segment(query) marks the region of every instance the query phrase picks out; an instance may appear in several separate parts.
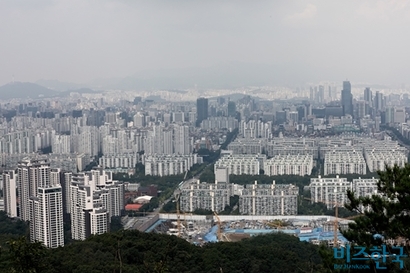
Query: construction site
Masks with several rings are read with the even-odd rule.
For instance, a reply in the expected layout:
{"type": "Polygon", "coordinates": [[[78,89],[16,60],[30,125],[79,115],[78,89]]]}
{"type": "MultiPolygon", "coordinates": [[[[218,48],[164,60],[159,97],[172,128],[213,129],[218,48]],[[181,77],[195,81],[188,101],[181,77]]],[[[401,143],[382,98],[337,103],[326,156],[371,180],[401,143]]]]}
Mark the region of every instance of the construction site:
{"type": "Polygon", "coordinates": [[[180,237],[191,243],[198,245],[215,242],[233,242],[259,235],[279,232],[291,235],[297,237],[302,241],[306,241],[317,245],[323,242],[331,246],[338,245],[344,245],[347,241],[339,231],[347,228],[351,220],[338,218],[331,216],[262,216],[222,215],[220,216],[216,214],[207,216],[186,214],[180,215],[180,217],[176,214],[160,214],[157,222],[145,231],[166,234],[180,237]]]}

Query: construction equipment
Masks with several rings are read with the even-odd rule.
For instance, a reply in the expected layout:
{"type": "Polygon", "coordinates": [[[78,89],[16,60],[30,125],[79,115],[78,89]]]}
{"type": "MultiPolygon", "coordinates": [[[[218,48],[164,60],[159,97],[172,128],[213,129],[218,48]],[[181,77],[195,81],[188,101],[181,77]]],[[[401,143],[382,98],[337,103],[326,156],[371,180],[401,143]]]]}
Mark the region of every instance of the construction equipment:
{"type": "Polygon", "coordinates": [[[218,226],[217,237],[219,242],[223,241],[222,240],[222,226],[221,221],[219,217],[215,211],[213,212],[216,218],[217,218],[218,226]]]}
{"type": "MultiPolygon", "coordinates": [[[[338,209],[339,205],[337,201],[336,202],[332,201],[319,201],[319,203],[330,204],[335,206],[335,211],[334,228],[334,247],[337,247],[338,245],[338,225],[339,227],[338,220],[338,209]]],[[[313,201],[313,199],[307,198],[305,197],[304,199],[306,200],[313,201]]]]}
{"type": "Polygon", "coordinates": [[[180,208],[179,201],[181,193],[181,191],[178,187],[174,192],[174,196],[176,204],[177,220],[177,230],[178,228],[177,236],[179,237],[181,236],[180,217],[180,208]]]}
{"type": "Polygon", "coordinates": [[[280,220],[276,219],[277,220],[274,220],[270,222],[267,223],[267,225],[273,228],[282,228],[287,225],[287,224],[280,220]]]}
{"type": "Polygon", "coordinates": [[[177,227],[178,231],[177,236],[180,237],[181,235],[181,229],[180,212],[180,202],[179,204],[181,192],[181,187],[182,187],[185,180],[187,176],[188,170],[187,170],[183,179],[174,192],[174,196],[176,204],[177,220],[177,227]]]}
{"type": "Polygon", "coordinates": [[[363,214],[359,214],[351,216],[344,218],[341,219],[350,220],[357,218],[361,216],[363,216],[363,214]]]}

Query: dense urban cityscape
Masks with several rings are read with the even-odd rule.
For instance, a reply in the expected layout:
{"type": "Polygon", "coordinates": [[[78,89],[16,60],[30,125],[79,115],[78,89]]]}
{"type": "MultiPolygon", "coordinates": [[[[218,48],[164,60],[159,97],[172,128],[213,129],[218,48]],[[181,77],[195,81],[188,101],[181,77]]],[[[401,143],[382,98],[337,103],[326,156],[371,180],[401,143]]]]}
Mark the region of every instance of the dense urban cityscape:
{"type": "MultiPolygon", "coordinates": [[[[200,211],[208,211],[216,216],[232,205],[238,215],[259,216],[298,216],[298,203],[304,195],[310,197],[310,203],[324,203],[329,211],[335,206],[343,207],[348,202],[347,190],[353,191],[357,197],[367,197],[377,194],[377,172],[396,165],[403,168],[408,161],[408,129],[406,121],[409,114],[405,106],[410,98],[399,90],[388,94],[365,87],[361,95],[353,96],[350,81],[344,81],[338,99],[337,86],[327,85],[311,86],[308,91],[296,93],[294,98],[269,100],[225,90],[226,95],[215,97],[201,97],[194,101],[168,101],[164,99],[174,91],[160,91],[157,100],[139,96],[127,100],[112,92],[88,93],[71,92],[64,100],[58,98],[14,99],[1,105],[2,118],[0,143],[2,176],[2,208],[9,216],[30,222],[30,241],[39,241],[51,248],[62,246],[68,239],[83,240],[92,235],[109,232],[112,217],[121,217],[126,229],[152,230],[154,226],[163,225],[164,202],[178,202],[178,212],[174,207],[174,218],[179,222],[173,227],[179,237],[189,228],[181,223],[182,216],[200,211]],[[186,174],[181,183],[169,186],[169,190],[178,191],[178,197],[173,199],[154,183],[147,189],[138,183],[138,179],[130,180],[141,166],[144,176],[165,177],[186,174]],[[147,204],[159,198],[162,203],[150,209],[157,216],[134,220],[130,213],[147,211],[147,204]],[[240,185],[234,179],[243,175],[253,176],[257,179],[240,185]],[[308,184],[296,186],[296,176],[310,178],[308,184]],[[65,238],[63,223],[69,223],[71,238],[65,238]],[[204,171],[212,172],[214,179],[201,180],[204,171]],[[283,183],[281,176],[292,176],[295,183],[283,183]],[[259,176],[272,177],[268,184],[258,182],[259,176]],[[202,167],[196,176],[186,177],[188,172],[202,167]],[[217,152],[216,157],[210,160],[210,154],[217,152]],[[236,196],[238,201],[234,204],[230,200],[236,196]]],[[[184,94],[188,91],[177,91],[184,94]]]]}
{"type": "Polygon", "coordinates": [[[410,140],[409,37],[410,0],[278,1],[143,1],[23,0],[19,1],[0,1],[0,236],[0,272],[25,273],[166,273],[353,272],[410,272],[410,140]]]}

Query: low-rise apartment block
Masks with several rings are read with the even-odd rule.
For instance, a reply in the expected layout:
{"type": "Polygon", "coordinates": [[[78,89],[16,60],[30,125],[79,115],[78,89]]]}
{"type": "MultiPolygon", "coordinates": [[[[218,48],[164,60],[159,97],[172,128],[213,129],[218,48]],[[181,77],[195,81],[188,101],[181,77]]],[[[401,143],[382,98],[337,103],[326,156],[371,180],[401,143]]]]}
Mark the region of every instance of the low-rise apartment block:
{"type": "Polygon", "coordinates": [[[369,197],[377,193],[377,179],[373,178],[361,178],[355,179],[351,182],[346,180],[348,178],[340,178],[338,175],[334,178],[323,178],[320,176],[317,178],[312,178],[309,186],[311,195],[311,203],[322,203],[326,204],[327,208],[330,209],[337,205],[339,207],[343,207],[348,201],[347,194],[347,190],[350,190],[354,192],[356,197],[369,197]]]}
{"type": "Polygon", "coordinates": [[[258,183],[246,185],[242,191],[242,195],[239,196],[239,213],[246,215],[297,215],[297,200],[299,189],[297,186],[290,184],[275,184],[274,180],[272,184],[256,184],[258,183]]]}
{"type": "Polygon", "coordinates": [[[181,189],[180,202],[180,207],[181,211],[188,212],[192,212],[197,209],[202,209],[209,210],[217,212],[223,211],[230,202],[231,190],[231,185],[228,183],[210,183],[200,182],[198,179],[196,182],[192,182],[185,188],[181,189]]]}
{"type": "Polygon", "coordinates": [[[312,178],[309,186],[311,195],[311,203],[325,203],[328,209],[332,209],[334,206],[343,207],[346,202],[348,201],[347,196],[347,190],[352,190],[352,183],[346,180],[348,178],[340,178],[338,175],[334,178],[323,178],[320,176],[317,178],[312,178]]]}
{"type": "Polygon", "coordinates": [[[228,150],[230,150],[235,154],[262,154],[263,150],[266,145],[266,139],[236,139],[228,145],[228,150]]]}
{"type": "Polygon", "coordinates": [[[271,176],[276,175],[297,175],[302,176],[311,174],[313,166],[313,155],[277,155],[272,158],[265,161],[263,170],[264,168],[265,175],[271,176]]]}
{"type": "Polygon", "coordinates": [[[201,158],[196,155],[198,154],[184,155],[177,155],[149,155],[143,157],[143,163],[145,166],[145,174],[153,176],[162,176],[175,175],[179,174],[184,173],[190,169],[193,165],[202,162],[201,158]]]}
{"type": "Polygon", "coordinates": [[[389,150],[390,151],[372,150],[368,150],[366,151],[365,152],[365,156],[368,166],[370,172],[383,171],[385,170],[385,165],[392,167],[396,164],[401,167],[404,167],[407,162],[407,154],[406,154],[401,151],[389,150]]]}
{"type": "Polygon", "coordinates": [[[362,151],[357,151],[353,150],[352,152],[347,152],[335,151],[329,152],[325,154],[324,167],[324,175],[335,174],[366,174],[366,163],[362,153],[362,151]]]}
{"type": "Polygon", "coordinates": [[[214,166],[215,170],[222,167],[228,168],[228,174],[240,175],[244,174],[255,175],[260,175],[260,169],[263,169],[264,163],[266,159],[266,155],[237,155],[226,155],[222,157],[216,162],[214,166]]]}

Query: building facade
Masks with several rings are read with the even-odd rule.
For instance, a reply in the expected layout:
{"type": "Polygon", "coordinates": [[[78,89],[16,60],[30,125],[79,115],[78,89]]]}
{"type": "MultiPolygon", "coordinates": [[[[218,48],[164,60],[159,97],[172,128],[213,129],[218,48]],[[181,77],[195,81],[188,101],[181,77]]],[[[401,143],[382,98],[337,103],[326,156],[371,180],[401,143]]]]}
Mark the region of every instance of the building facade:
{"type": "Polygon", "coordinates": [[[247,185],[242,191],[242,195],[239,196],[239,210],[240,214],[249,215],[297,215],[297,201],[299,190],[297,186],[290,184],[275,184],[274,180],[272,184],[258,184],[256,183],[247,185]]]}

